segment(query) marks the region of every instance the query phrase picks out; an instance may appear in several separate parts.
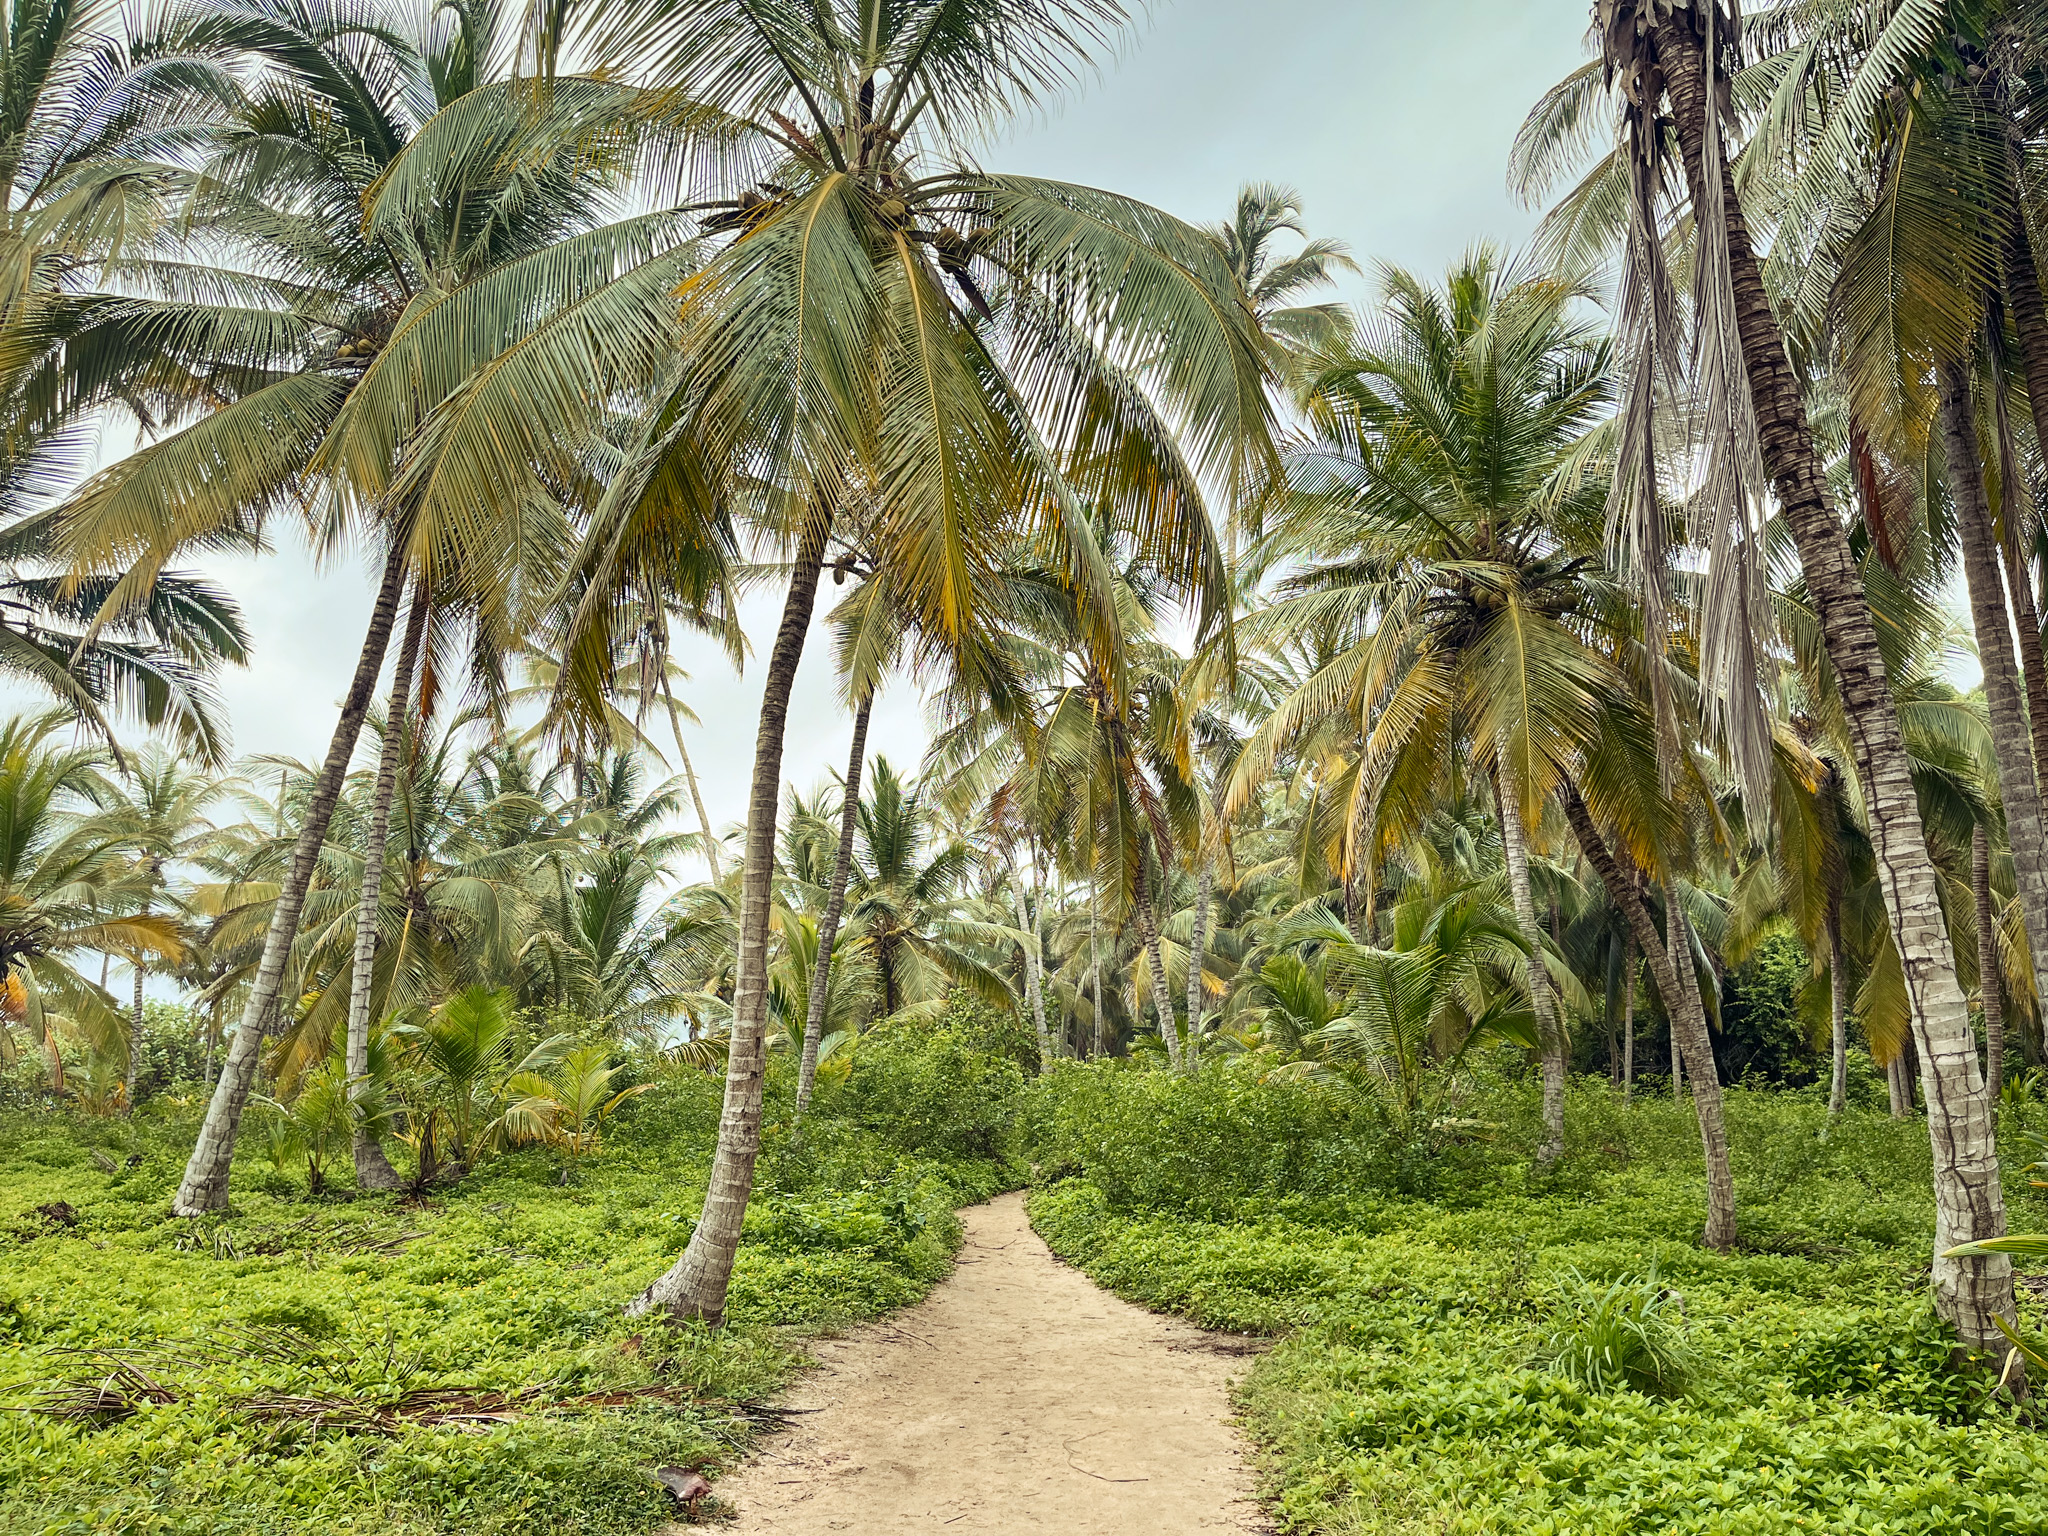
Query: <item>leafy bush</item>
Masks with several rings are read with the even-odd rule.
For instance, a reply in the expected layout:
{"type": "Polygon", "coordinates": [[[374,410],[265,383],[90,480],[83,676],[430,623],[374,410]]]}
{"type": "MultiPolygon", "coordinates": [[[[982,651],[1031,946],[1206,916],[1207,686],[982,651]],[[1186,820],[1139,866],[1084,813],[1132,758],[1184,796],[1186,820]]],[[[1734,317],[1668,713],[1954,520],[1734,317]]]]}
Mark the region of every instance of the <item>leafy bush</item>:
{"type": "Polygon", "coordinates": [[[1654,1271],[1646,1278],[1622,1277],[1603,1288],[1572,1271],[1569,1276],[1553,1328],[1540,1345],[1532,1364],[1597,1391],[1627,1388],[1654,1398],[1685,1396],[1697,1366],[1686,1339],[1679,1298],[1659,1283],[1654,1271]]]}
{"type": "Polygon", "coordinates": [[[992,1051],[975,1009],[956,997],[937,1027],[896,1019],[863,1035],[845,1083],[819,1086],[819,1113],[840,1117],[903,1151],[1003,1163],[1013,1157],[1016,1114],[1025,1083],[1024,1071],[1013,1056],[992,1051]]]}

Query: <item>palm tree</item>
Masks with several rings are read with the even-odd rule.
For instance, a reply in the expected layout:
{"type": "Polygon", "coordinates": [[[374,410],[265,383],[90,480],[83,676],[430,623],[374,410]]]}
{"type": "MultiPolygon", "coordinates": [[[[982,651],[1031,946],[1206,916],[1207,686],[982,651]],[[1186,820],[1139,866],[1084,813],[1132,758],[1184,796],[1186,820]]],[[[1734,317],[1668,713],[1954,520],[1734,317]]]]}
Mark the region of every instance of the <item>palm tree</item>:
{"type": "MultiPolygon", "coordinates": [[[[714,0],[650,0],[562,15],[593,56],[645,71],[723,120],[740,150],[713,169],[706,229],[724,240],[685,294],[681,378],[658,411],[639,483],[661,492],[617,497],[618,521],[604,528],[586,633],[606,626],[608,595],[660,576],[650,552],[682,542],[660,535],[720,497],[796,547],[781,623],[769,652],[749,809],[727,1108],[706,1205],[686,1255],[635,1306],[719,1317],[758,1150],[772,864],[784,722],[818,580],[840,512],[859,504],[863,534],[923,634],[942,647],[971,635],[978,578],[1024,530],[1090,600],[1091,626],[1106,653],[1115,643],[1115,616],[1082,505],[1098,501],[1141,538],[1160,566],[1216,620],[1220,559],[1205,513],[1202,477],[1236,495],[1270,459],[1265,353],[1218,248],[1198,230],[1112,193],[981,170],[969,157],[987,129],[1065,80],[1123,18],[1092,0],[972,0],[936,11],[770,1],[737,9],[714,0]]],[[[456,436],[519,404],[508,393],[451,408],[445,430],[456,436]]],[[[523,442],[564,426],[553,406],[517,432],[523,442]]]]}
{"type": "Polygon", "coordinates": [[[1335,283],[1338,274],[1359,271],[1344,241],[1307,236],[1300,193],[1271,183],[1249,183],[1240,189],[1233,218],[1212,230],[1277,355],[1276,370],[1297,388],[1309,381],[1312,356],[1341,348],[1350,338],[1354,321],[1347,307],[1339,303],[1301,303],[1303,295],[1335,283]],[[1286,233],[1303,237],[1301,248],[1284,257],[1275,250],[1276,238],[1286,233]]]}
{"type": "MultiPolygon", "coordinates": [[[[1908,761],[1865,588],[1808,417],[1805,398],[1753,244],[1726,142],[1738,33],[1722,0],[1601,0],[1595,15],[1603,56],[1598,73],[1615,91],[1622,133],[1615,165],[1629,211],[1622,312],[1630,359],[1616,499],[1637,550],[1662,550],[1653,428],[1657,391],[1675,377],[1678,340],[1660,222],[1672,202],[1689,204],[1696,239],[1695,350],[1713,490],[1699,502],[1715,523],[1709,554],[1719,575],[1704,629],[1722,638],[1709,675],[1736,728],[1747,792],[1761,794],[1767,773],[1755,658],[1758,542],[1748,510],[1769,486],[1796,549],[1850,732],[1883,890],[1911,1001],[1912,1027],[1929,1092],[1937,1211],[1935,1276],[1939,1307],[1969,1346],[2000,1346],[1994,1319],[2012,1310],[2010,1262],[1997,1257],[1951,1257],[1952,1248],[2002,1231],[2003,1207],[1992,1128],[1966,1007],[1942,920],[1939,877],[1927,853],[1908,761]],[[1682,199],[1665,185],[1669,126],[1684,176],[1682,199]]],[[[1595,87],[1590,73],[1553,95],[1551,123],[1588,116],[1595,87]]],[[[1640,563],[1646,580],[1665,579],[1660,556],[1640,563]]]]}

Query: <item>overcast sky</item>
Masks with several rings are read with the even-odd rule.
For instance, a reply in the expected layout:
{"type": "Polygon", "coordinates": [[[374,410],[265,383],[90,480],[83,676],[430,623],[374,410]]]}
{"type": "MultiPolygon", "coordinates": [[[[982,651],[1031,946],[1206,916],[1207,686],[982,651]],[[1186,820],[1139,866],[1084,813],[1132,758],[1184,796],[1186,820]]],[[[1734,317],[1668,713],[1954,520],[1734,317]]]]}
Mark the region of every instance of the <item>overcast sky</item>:
{"type": "MultiPolygon", "coordinates": [[[[1433,272],[1477,239],[1517,242],[1534,222],[1507,194],[1503,169],[1514,131],[1537,95],[1581,61],[1587,0],[1181,0],[1159,6],[1096,78],[1041,119],[1025,123],[985,154],[988,165],[1113,188],[1195,221],[1223,218],[1242,182],[1269,179],[1300,189],[1314,233],[1347,240],[1362,262],[1385,260],[1433,272]]],[[[317,569],[303,549],[288,546],[261,560],[218,562],[212,567],[244,606],[256,642],[252,666],[222,680],[238,751],[317,759],[324,751],[368,613],[368,576],[356,559],[317,569]]],[[[739,678],[716,650],[699,645],[681,655],[695,677],[685,694],[704,722],[689,738],[713,819],[722,829],[742,818],[753,749],[760,667],[739,678]]],[[[794,699],[784,774],[807,789],[842,765],[851,731],[836,705],[825,633],[815,629],[794,699]]],[[[926,740],[920,700],[901,685],[879,702],[870,749],[913,767],[926,740]]],[[[780,609],[779,595],[751,600],[746,625],[763,653],[780,609]]],[[[1371,286],[1361,282],[1344,296],[1367,300],[1371,286]]]]}

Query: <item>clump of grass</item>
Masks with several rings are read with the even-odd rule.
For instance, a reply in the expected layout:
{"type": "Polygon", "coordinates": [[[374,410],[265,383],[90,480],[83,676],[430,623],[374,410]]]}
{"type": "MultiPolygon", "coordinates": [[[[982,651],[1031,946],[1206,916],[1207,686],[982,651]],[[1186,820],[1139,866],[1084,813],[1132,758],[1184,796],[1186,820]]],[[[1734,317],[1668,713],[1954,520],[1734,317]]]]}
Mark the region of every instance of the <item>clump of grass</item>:
{"type": "Polygon", "coordinates": [[[1597,1392],[1626,1388],[1653,1397],[1673,1398],[1687,1395],[1697,1375],[1697,1362],[1687,1340],[1680,1297],[1661,1283],[1654,1269],[1646,1276],[1623,1276],[1604,1288],[1572,1269],[1549,1333],[1531,1363],[1534,1367],[1570,1378],[1597,1392]]]}

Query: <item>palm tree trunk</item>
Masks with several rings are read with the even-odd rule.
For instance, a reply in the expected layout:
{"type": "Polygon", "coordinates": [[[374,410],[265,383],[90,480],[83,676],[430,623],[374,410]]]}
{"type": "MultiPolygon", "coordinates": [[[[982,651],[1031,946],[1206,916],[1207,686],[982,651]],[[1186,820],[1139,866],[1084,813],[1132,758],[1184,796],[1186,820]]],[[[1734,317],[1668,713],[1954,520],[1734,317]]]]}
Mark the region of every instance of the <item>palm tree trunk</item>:
{"type": "MultiPolygon", "coordinates": [[[[1726,155],[1721,155],[1717,199],[1724,207],[1736,317],[1763,458],[1797,549],[1854,742],[1881,889],[1901,958],[1913,1027],[1927,1073],[1936,1206],[1933,1270],[1938,1312],[1955,1325],[1965,1347],[2005,1347],[1995,1319],[2013,1316],[2012,1267],[2003,1255],[1957,1260],[1940,1256],[1953,1245],[1999,1236],[2005,1231],[2005,1213],[1991,1115],[1977,1066],[1974,1039],[1942,919],[1937,875],[1928,854],[1907,759],[1866,594],[1806,419],[1801,390],[1764,284],[1726,155]]],[[[1704,19],[1696,3],[1656,9],[1651,20],[1694,208],[1706,207],[1709,132],[1719,133],[1719,115],[1704,48],[1704,19]]]]}
{"type": "Polygon", "coordinates": [[[1632,934],[1625,947],[1623,1056],[1622,1081],[1624,1105],[1632,1103],[1634,1068],[1635,1015],[1635,997],[1637,958],[1636,946],[1632,934]]]}
{"type": "Polygon", "coordinates": [[[827,1006],[831,965],[843,910],[860,803],[860,787],[873,700],[873,691],[864,693],[855,714],[851,751],[844,786],[841,828],[828,888],[826,908],[820,919],[817,954],[810,982],[798,1080],[795,1120],[800,1122],[812,1095],[827,1006]]]}
{"type": "MultiPolygon", "coordinates": [[[[391,806],[411,706],[413,677],[427,624],[430,587],[425,580],[416,580],[394,673],[365,840],[351,971],[345,1065],[350,1080],[360,1080],[369,1074],[369,1043],[375,961],[391,806]]],[[[352,1136],[352,1154],[358,1185],[364,1190],[387,1191],[401,1188],[402,1182],[376,1137],[358,1128],[352,1136]]]]}
{"type": "Polygon", "coordinates": [[[1205,859],[1199,878],[1188,957],[1188,975],[1186,1017],[1188,1063],[1191,1068],[1198,1063],[1199,1029],[1205,997],[1203,973],[1207,927],[1214,886],[1214,866],[1205,859]]]}
{"type": "Polygon", "coordinates": [[[1986,1089],[1995,1105],[2002,1090],[2002,1070],[2004,1050],[2002,974],[2000,964],[1996,914],[1991,892],[1989,836],[1981,822],[1972,831],[1972,893],[1975,908],[1981,1002],[1984,1024],[1986,1089]]]}
{"type": "MultiPolygon", "coordinates": [[[[1537,1026],[1542,1077],[1543,1136],[1538,1149],[1538,1163],[1553,1164],[1564,1152],[1565,1059],[1563,1043],[1543,954],[1543,936],[1534,908],[1525,834],[1518,801],[1505,793],[1504,770],[1496,765],[1493,783],[1513,910],[1528,953],[1525,966],[1527,985],[1537,1026]]],[[[1499,760],[1504,763],[1508,754],[1502,749],[1499,760]]]]}
{"type": "Polygon", "coordinates": [[[256,973],[220,1073],[201,1131],[172,1206],[175,1214],[192,1218],[227,1207],[231,1164],[242,1114],[254,1083],[266,1026],[278,1011],[280,993],[304,903],[329,821],[372,698],[393,628],[406,572],[403,543],[393,540],[356,668],[294,846],[291,862],[278,893],[256,973]]]}
{"type": "Polygon", "coordinates": [[[1622,912],[1634,947],[1643,952],[1673,1025],[1674,1039],[1693,1061],[1693,1093],[1702,1140],[1707,1189],[1707,1216],[1702,1241],[1707,1247],[1725,1251],[1736,1237],[1736,1209],[1722,1095],[1702,1005],[1692,974],[1689,946],[1683,946],[1684,926],[1675,898],[1668,903],[1671,944],[1666,948],[1632,882],[1625,878],[1574,784],[1565,782],[1558,793],[1582,852],[1602,879],[1611,899],[1622,912]]]}
{"type": "Polygon", "coordinates": [[[1847,971],[1841,936],[1838,896],[1831,896],[1826,925],[1829,950],[1831,1033],[1831,1070],[1828,1115],[1831,1121],[1841,1113],[1845,1105],[1848,998],[1847,971]]]}
{"type": "Polygon", "coordinates": [[[1014,897],[1019,927],[1028,935],[1023,947],[1026,999],[1032,1014],[1039,1054],[1039,1069],[1042,1073],[1055,1054],[1052,1039],[1048,1029],[1041,985],[1038,952],[1039,934],[1035,904],[1020,888],[1014,897]]]}
{"type": "Polygon", "coordinates": [[[1138,925],[1146,959],[1160,1035],[1165,1044],[1170,1064],[1178,1071],[1183,1065],[1183,1055],[1178,1037],[1167,975],[1163,961],[1157,917],[1152,907],[1148,873],[1141,853],[1135,880],[1133,913],[1138,925]]]}
{"type": "Polygon", "coordinates": [[[1983,671],[1983,682],[2017,888],[2035,962],[2037,994],[2048,998],[2041,961],[2048,958],[2048,827],[2044,827],[2038,777],[2032,754],[2026,710],[2020,694],[2019,669],[1980,457],[1969,374],[1960,364],[1943,364],[1939,371],[1942,422],[1957,529],[1983,671]]]}
{"type": "Polygon", "coordinates": [[[679,758],[701,827],[707,863],[713,884],[722,883],[722,871],[717,842],[684,739],[678,709],[666,671],[665,657],[660,668],[660,685],[679,758]]]}
{"type": "MultiPolygon", "coordinates": [[[[133,1116],[139,1075],[139,1067],[144,1035],[144,970],[138,953],[134,966],[133,996],[124,1088],[126,1113],[133,1116]]],[[[146,918],[150,915],[150,902],[144,901],[139,915],[146,918]]]]}
{"type": "Polygon", "coordinates": [[[811,618],[832,516],[821,506],[807,520],[792,569],[782,616],[769,658],[758,730],[745,846],[728,1070],[717,1147],[701,1217],[683,1256],[626,1307],[633,1316],[660,1309],[679,1319],[721,1320],[759,1151],[765,1064],[766,973],[782,753],[790,699],[811,618]]]}
{"type": "Polygon", "coordinates": [[[1094,997],[1092,1058],[1100,1058],[1104,1047],[1102,980],[1102,972],[1099,948],[1099,881],[1091,860],[1090,879],[1090,960],[1094,997]]]}

